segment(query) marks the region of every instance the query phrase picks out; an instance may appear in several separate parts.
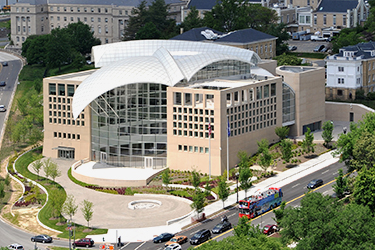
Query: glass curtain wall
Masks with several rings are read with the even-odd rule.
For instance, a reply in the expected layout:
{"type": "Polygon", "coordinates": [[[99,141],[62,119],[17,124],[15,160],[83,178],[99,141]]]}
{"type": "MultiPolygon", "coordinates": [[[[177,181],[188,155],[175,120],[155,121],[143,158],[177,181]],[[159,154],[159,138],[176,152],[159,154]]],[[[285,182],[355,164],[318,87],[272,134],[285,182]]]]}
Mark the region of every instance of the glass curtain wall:
{"type": "MultiPolygon", "coordinates": [[[[166,167],[167,137],[167,125],[166,86],[162,84],[146,83],[136,83],[119,87],[104,94],[91,103],[92,111],[92,160],[104,162],[113,166],[126,167],[142,167],[150,164],[154,167],[166,167]]],[[[228,60],[212,63],[197,72],[189,82],[217,77],[240,75],[250,73],[250,64],[245,62],[228,60]]]]}
{"type": "Polygon", "coordinates": [[[92,109],[92,160],[105,162],[111,165],[125,167],[143,167],[145,164],[145,157],[152,157],[152,165],[155,167],[162,167],[166,166],[166,144],[167,140],[166,121],[166,85],[147,83],[137,83],[116,88],[104,94],[91,103],[92,109]]]}
{"type": "Polygon", "coordinates": [[[283,83],[283,87],[282,91],[283,95],[282,100],[283,117],[282,122],[284,123],[292,121],[296,120],[295,119],[295,94],[293,90],[290,86],[285,83],[283,83]]]}

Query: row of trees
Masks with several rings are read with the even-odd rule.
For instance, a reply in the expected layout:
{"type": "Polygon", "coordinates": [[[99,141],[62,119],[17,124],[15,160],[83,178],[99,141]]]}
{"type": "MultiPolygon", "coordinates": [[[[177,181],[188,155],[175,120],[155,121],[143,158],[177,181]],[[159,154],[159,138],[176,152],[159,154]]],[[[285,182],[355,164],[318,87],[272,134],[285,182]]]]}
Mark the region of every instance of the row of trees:
{"type": "Polygon", "coordinates": [[[287,45],[283,43],[288,40],[289,36],[286,29],[286,25],[282,23],[277,23],[278,17],[275,11],[257,4],[251,4],[246,0],[240,2],[236,0],[224,0],[217,3],[211,10],[204,13],[204,18],[202,19],[195,7],[191,8],[189,13],[180,25],[176,25],[175,21],[168,18],[168,5],[166,5],[164,0],[156,0],[147,8],[147,1],[142,1],[138,7],[134,8],[128,24],[124,32],[124,40],[145,39],[169,39],[179,34],[180,30],[187,31],[194,28],[207,27],[224,32],[229,32],[242,29],[251,28],[258,30],[277,37],[276,44],[276,53],[281,54],[287,50],[287,45]]]}
{"type": "Polygon", "coordinates": [[[50,68],[58,68],[61,72],[61,66],[72,63],[75,67],[79,68],[86,63],[85,56],[92,51],[91,50],[92,46],[99,45],[101,41],[93,36],[94,31],[91,31],[89,26],[81,22],[69,24],[66,28],[56,28],[52,30],[50,34],[40,35],[33,35],[28,37],[22,46],[22,56],[26,57],[28,64],[40,64],[44,66],[48,66],[50,68]]]}

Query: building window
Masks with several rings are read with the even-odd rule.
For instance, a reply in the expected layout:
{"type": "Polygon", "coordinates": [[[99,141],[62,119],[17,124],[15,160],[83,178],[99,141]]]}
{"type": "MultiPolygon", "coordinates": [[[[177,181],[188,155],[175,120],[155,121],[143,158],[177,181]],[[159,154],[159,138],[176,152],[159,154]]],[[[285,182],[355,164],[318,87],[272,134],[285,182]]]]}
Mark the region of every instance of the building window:
{"type": "Polygon", "coordinates": [[[74,19],[73,18],[72,16],[70,20],[73,22],[74,19]]]}
{"type": "Polygon", "coordinates": [[[67,8],[65,6],[64,9],[65,13],[67,10],[67,8]]]}
{"type": "Polygon", "coordinates": [[[98,22],[101,22],[101,18],[99,16],[98,18],[98,22]]]}
{"type": "Polygon", "coordinates": [[[105,22],[108,23],[108,18],[105,18],[105,22]]]}
{"type": "Polygon", "coordinates": [[[70,8],[71,12],[73,12],[73,7],[70,8]]]}
{"type": "Polygon", "coordinates": [[[49,94],[52,95],[56,95],[56,84],[54,83],[50,83],[49,86],[49,94]]]}
{"type": "Polygon", "coordinates": [[[327,23],[327,18],[325,13],[323,16],[323,24],[326,25],[327,23]]]}
{"type": "Polygon", "coordinates": [[[333,25],[336,25],[336,15],[333,15],[333,25]]]}
{"type": "Polygon", "coordinates": [[[58,89],[60,97],[61,96],[65,96],[65,84],[58,84],[58,89]]]}
{"type": "Polygon", "coordinates": [[[346,26],[346,15],[343,15],[343,26],[346,26]]]}
{"type": "Polygon", "coordinates": [[[344,67],[338,67],[338,71],[340,72],[344,72],[344,67]]]}
{"type": "Polygon", "coordinates": [[[101,34],[101,28],[99,24],[98,29],[98,33],[101,34]]]}
{"type": "Polygon", "coordinates": [[[342,96],[343,94],[342,90],[337,90],[337,94],[338,96],[342,96]]]}
{"type": "Polygon", "coordinates": [[[318,15],[314,14],[314,25],[317,25],[317,16],[318,15]]]}

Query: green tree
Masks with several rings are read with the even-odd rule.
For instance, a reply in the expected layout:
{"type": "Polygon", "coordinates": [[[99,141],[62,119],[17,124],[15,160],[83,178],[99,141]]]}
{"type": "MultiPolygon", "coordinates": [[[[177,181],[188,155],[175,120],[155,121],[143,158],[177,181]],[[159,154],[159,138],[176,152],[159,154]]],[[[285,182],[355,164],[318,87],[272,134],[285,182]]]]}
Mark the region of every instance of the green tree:
{"type": "Polygon", "coordinates": [[[48,159],[44,161],[44,164],[43,169],[47,178],[51,177],[54,182],[55,180],[55,178],[61,176],[61,171],[59,171],[58,165],[49,158],[48,159]]]}
{"type": "Polygon", "coordinates": [[[128,24],[125,28],[124,33],[124,41],[135,40],[137,32],[144,26],[146,22],[147,10],[147,2],[145,0],[141,1],[138,7],[132,9],[128,24]]]}
{"type": "Polygon", "coordinates": [[[252,225],[247,222],[249,221],[248,218],[246,216],[242,216],[244,217],[239,218],[237,226],[234,227],[234,235],[238,237],[243,237],[247,236],[250,230],[250,226],[252,225]]]}
{"type": "Polygon", "coordinates": [[[94,32],[92,31],[91,30],[89,25],[83,23],[83,22],[79,21],[79,22],[72,23],[68,24],[68,25],[64,30],[67,34],[68,35],[69,43],[73,49],[80,53],[81,55],[85,55],[91,53],[91,50],[93,46],[100,45],[101,43],[100,39],[94,37],[94,32]]]}
{"type": "Polygon", "coordinates": [[[27,59],[27,63],[30,65],[35,64],[40,64],[44,66],[45,66],[46,62],[46,58],[48,42],[49,42],[50,37],[49,33],[45,35],[33,35],[28,37],[25,42],[22,46],[22,51],[21,55],[25,57],[27,59]]]}
{"type": "Polygon", "coordinates": [[[51,214],[53,217],[57,217],[60,216],[62,208],[62,206],[64,203],[63,197],[60,194],[59,196],[59,192],[56,188],[52,188],[49,192],[49,203],[51,207],[51,214]]]}
{"type": "Polygon", "coordinates": [[[210,195],[211,195],[211,191],[212,189],[209,183],[210,182],[206,182],[205,189],[205,195],[206,197],[210,195]]]}
{"type": "Polygon", "coordinates": [[[290,38],[290,36],[287,31],[287,24],[282,22],[278,23],[270,23],[266,31],[265,29],[264,32],[270,35],[277,37],[276,44],[276,55],[281,55],[286,52],[288,51],[288,46],[287,42],[290,38]]]}
{"type": "Polygon", "coordinates": [[[203,21],[200,17],[199,15],[199,11],[194,6],[190,8],[190,12],[188,14],[184,19],[184,20],[181,24],[181,28],[183,28],[184,32],[188,31],[194,28],[198,28],[203,26],[203,21]]]}
{"type": "Polygon", "coordinates": [[[328,196],[324,196],[318,192],[307,193],[302,199],[300,207],[295,208],[289,207],[285,209],[283,218],[281,220],[280,226],[284,229],[280,231],[283,242],[298,242],[296,249],[312,250],[315,249],[373,249],[375,240],[374,231],[375,233],[375,221],[373,214],[368,206],[364,206],[353,203],[343,206],[341,202],[335,202],[328,196]]]}
{"type": "Polygon", "coordinates": [[[201,180],[199,172],[198,172],[194,169],[191,173],[191,178],[190,176],[191,180],[190,179],[191,183],[195,188],[196,189],[198,188],[201,182],[201,180]]]}
{"type": "Polygon", "coordinates": [[[0,199],[4,198],[5,196],[5,191],[4,182],[2,181],[0,181],[0,199]]]}
{"type": "Polygon", "coordinates": [[[353,29],[349,28],[343,29],[340,31],[339,36],[335,37],[334,38],[331,43],[332,43],[332,49],[333,53],[338,53],[340,48],[342,48],[351,45],[355,45],[361,42],[366,42],[361,33],[362,33],[363,29],[362,27],[360,27],[353,29]]]}
{"type": "Polygon", "coordinates": [[[10,184],[11,178],[10,180],[10,175],[8,174],[6,174],[6,176],[4,180],[4,184],[7,186],[11,185],[10,184]]]}
{"type": "Polygon", "coordinates": [[[285,127],[276,127],[275,130],[275,134],[278,136],[280,141],[286,138],[289,134],[289,129],[290,131],[289,127],[283,126],[285,127]]]}
{"type": "MultiPolygon", "coordinates": [[[[301,65],[302,61],[302,59],[296,56],[297,55],[283,53],[283,54],[276,56],[277,64],[277,66],[290,65],[301,65]]],[[[280,127],[283,128],[288,128],[289,130],[289,127],[280,127]]]]}
{"type": "Polygon", "coordinates": [[[247,193],[248,189],[252,186],[251,178],[253,175],[249,167],[241,167],[239,171],[239,180],[241,188],[245,191],[245,197],[247,197],[247,193]]]}
{"type": "Polygon", "coordinates": [[[87,221],[88,225],[88,227],[90,227],[89,225],[89,221],[91,221],[93,216],[93,203],[87,200],[84,200],[82,206],[81,211],[85,220],[87,221]]]}
{"type": "Polygon", "coordinates": [[[280,222],[282,219],[283,218],[286,205],[286,201],[282,201],[284,202],[281,202],[280,207],[277,209],[273,209],[273,214],[274,212],[275,217],[273,218],[276,223],[276,224],[280,224],[280,222]]]}
{"type": "Polygon", "coordinates": [[[349,168],[358,170],[364,167],[369,168],[373,167],[375,163],[374,158],[371,152],[373,152],[373,136],[375,133],[375,113],[369,112],[363,116],[363,120],[356,123],[351,123],[349,132],[345,134],[341,134],[337,142],[337,150],[335,154],[340,155],[340,161],[344,161],[349,168]]]}
{"type": "Polygon", "coordinates": [[[167,169],[163,171],[162,176],[162,181],[165,186],[166,184],[166,188],[168,189],[168,185],[169,185],[172,179],[170,176],[170,171],[171,170],[167,169]]]}
{"type": "MultiPolygon", "coordinates": [[[[259,4],[248,4],[247,7],[246,12],[247,18],[245,19],[247,23],[247,25],[246,26],[263,32],[267,32],[267,31],[271,30],[271,26],[272,24],[276,24],[279,19],[275,10],[263,6],[259,4]]],[[[278,26],[281,27],[283,26],[278,26]]]]}
{"type": "Polygon", "coordinates": [[[61,66],[67,63],[71,62],[72,49],[70,45],[70,40],[68,34],[64,31],[59,28],[57,28],[52,30],[49,39],[47,46],[47,66],[51,68],[55,68],[58,67],[60,73],[61,69],[61,66]]]}
{"type": "Polygon", "coordinates": [[[78,205],[76,205],[74,196],[72,195],[67,195],[66,199],[62,207],[62,213],[63,213],[69,216],[70,220],[72,220],[72,219],[76,213],[78,208],[78,205]]]}
{"type": "Polygon", "coordinates": [[[307,131],[305,133],[305,137],[302,142],[302,147],[305,151],[305,152],[309,153],[310,152],[314,153],[316,144],[313,143],[314,137],[314,136],[311,132],[310,128],[307,128],[307,131]]]}
{"type": "Polygon", "coordinates": [[[336,179],[336,183],[334,184],[333,185],[333,189],[335,193],[336,193],[338,198],[342,198],[343,197],[345,192],[348,191],[347,182],[347,180],[344,176],[343,171],[344,170],[340,169],[338,170],[339,174],[335,179],[336,179]]]}
{"type": "Polygon", "coordinates": [[[155,24],[151,22],[147,22],[143,27],[139,29],[136,35],[135,39],[139,40],[150,39],[160,39],[162,35],[162,34],[157,28],[155,24]]]}
{"type": "Polygon", "coordinates": [[[151,22],[151,23],[155,24],[156,28],[162,34],[161,38],[163,38],[167,39],[172,37],[176,35],[176,24],[174,19],[172,19],[168,18],[169,10],[169,5],[166,4],[164,0],[154,0],[149,7],[146,18],[145,23],[146,24],[151,22]]]}
{"type": "Polygon", "coordinates": [[[39,158],[38,160],[34,161],[32,165],[32,168],[37,174],[39,178],[39,173],[41,168],[42,168],[44,164],[43,163],[39,158]]]}
{"type": "Polygon", "coordinates": [[[370,168],[368,169],[364,168],[359,171],[358,170],[358,175],[355,180],[354,186],[354,190],[353,195],[356,203],[364,206],[368,206],[369,207],[371,211],[375,211],[375,194],[374,196],[375,188],[375,168],[370,168]]]}
{"type": "Polygon", "coordinates": [[[205,200],[204,192],[203,192],[199,189],[195,189],[195,191],[192,198],[193,203],[190,205],[192,209],[196,210],[197,214],[198,217],[200,213],[203,212],[204,208],[204,204],[205,200]]]}
{"type": "Polygon", "coordinates": [[[220,178],[218,185],[218,193],[219,197],[222,201],[223,202],[223,206],[224,208],[224,203],[228,198],[230,193],[229,190],[228,186],[226,182],[225,178],[220,178]]]}
{"type": "Polygon", "coordinates": [[[322,138],[324,139],[326,147],[327,146],[328,146],[331,141],[332,141],[333,137],[332,132],[333,134],[333,122],[329,121],[327,121],[323,123],[323,127],[322,138]]]}
{"type": "Polygon", "coordinates": [[[270,165],[271,165],[272,161],[272,155],[270,154],[268,146],[269,146],[269,143],[267,139],[262,139],[262,140],[257,142],[258,146],[258,152],[259,154],[258,159],[258,163],[263,170],[265,173],[270,165]]]}
{"type": "Polygon", "coordinates": [[[280,143],[282,156],[282,159],[286,161],[287,162],[291,161],[290,160],[293,156],[292,149],[292,145],[293,145],[292,141],[287,139],[283,139],[280,143]]]}

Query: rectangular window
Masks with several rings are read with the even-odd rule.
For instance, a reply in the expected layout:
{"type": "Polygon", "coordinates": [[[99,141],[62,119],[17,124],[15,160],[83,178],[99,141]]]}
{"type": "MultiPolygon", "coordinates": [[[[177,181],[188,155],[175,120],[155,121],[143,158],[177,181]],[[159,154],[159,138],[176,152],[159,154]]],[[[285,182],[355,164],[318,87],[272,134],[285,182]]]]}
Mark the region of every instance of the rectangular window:
{"type": "Polygon", "coordinates": [[[272,83],[271,86],[271,96],[275,96],[276,94],[276,83],[272,83]]]}
{"type": "Polygon", "coordinates": [[[336,25],[336,15],[333,15],[333,25],[336,25]]]}
{"type": "Polygon", "coordinates": [[[346,26],[346,15],[343,15],[343,26],[346,26]]]}
{"type": "Polygon", "coordinates": [[[262,86],[257,86],[259,87],[256,87],[257,96],[257,100],[262,99],[262,86]]]}
{"type": "Polygon", "coordinates": [[[174,92],[174,104],[177,105],[181,105],[181,93],[179,92],[174,92]]]}
{"type": "Polygon", "coordinates": [[[268,98],[269,96],[269,85],[265,85],[264,88],[264,98],[268,98]]]}
{"type": "Polygon", "coordinates": [[[314,14],[314,25],[317,25],[317,14],[314,14]]]}
{"type": "Polygon", "coordinates": [[[344,72],[344,67],[338,67],[338,71],[340,72],[344,72]]]}
{"type": "Polygon", "coordinates": [[[327,23],[327,17],[325,13],[323,16],[323,24],[326,25],[327,23]]]}
{"type": "Polygon", "coordinates": [[[69,97],[73,97],[74,93],[74,85],[68,84],[67,87],[67,93],[69,97]]]}
{"type": "Polygon", "coordinates": [[[58,84],[58,89],[60,97],[61,96],[65,96],[65,84],[58,84]]]}
{"type": "Polygon", "coordinates": [[[49,94],[52,95],[56,95],[56,84],[54,83],[49,83],[49,94]]]}

